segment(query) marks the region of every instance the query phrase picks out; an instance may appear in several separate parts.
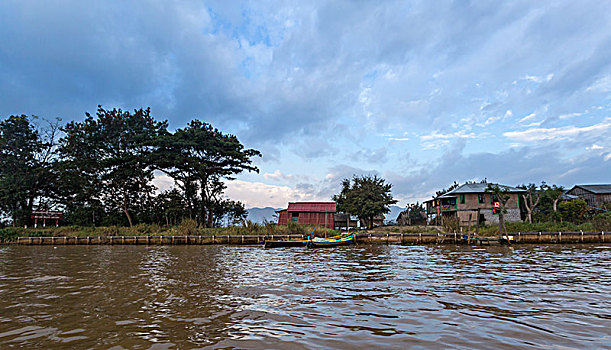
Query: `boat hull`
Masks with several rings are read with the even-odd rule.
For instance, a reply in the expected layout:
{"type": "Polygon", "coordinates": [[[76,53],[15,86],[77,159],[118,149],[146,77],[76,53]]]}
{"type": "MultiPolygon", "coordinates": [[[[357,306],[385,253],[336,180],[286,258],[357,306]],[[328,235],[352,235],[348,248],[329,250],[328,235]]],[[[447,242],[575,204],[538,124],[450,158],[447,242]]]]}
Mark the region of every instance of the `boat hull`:
{"type": "Polygon", "coordinates": [[[350,245],[355,243],[356,236],[353,234],[348,236],[335,239],[317,239],[311,240],[307,242],[307,247],[312,248],[317,248],[332,247],[339,246],[350,245]]]}

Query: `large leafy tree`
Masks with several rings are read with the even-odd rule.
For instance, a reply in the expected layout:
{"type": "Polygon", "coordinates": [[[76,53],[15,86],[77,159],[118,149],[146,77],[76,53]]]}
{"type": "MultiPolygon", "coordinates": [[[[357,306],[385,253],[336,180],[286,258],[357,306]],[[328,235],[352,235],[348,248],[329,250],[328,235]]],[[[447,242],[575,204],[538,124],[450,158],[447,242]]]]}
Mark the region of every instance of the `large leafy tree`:
{"type": "Polygon", "coordinates": [[[154,168],[152,155],[155,148],[157,138],[166,133],[167,122],[158,122],[150,115],[150,109],[137,109],[132,113],[120,109],[106,110],[99,106],[95,117],[87,113],[84,121],[68,123],[64,128],[65,136],[62,140],[61,153],[65,160],[63,167],[64,181],[66,188],[68,206],[74,207],[104,205],[110,211],[122,211],[130,226],[134,224],[133,213],[139,211],[150,199],[154,188],[151,183],[154,168]]]}
{"type": "Polygon", "coordinates": [[[48,209],[48,207],[54,205],[55,174],[54,167],[56,159],[56,139],[58,123],[50,123],[44,128],[38,128],[33,121],[38,121],[37,117],[11,116],[5,120],[0,122],[0,211],[10,217],[13,225],[23,225],[28,223],[31,211],[36,207],[48,209]]]}
{"type": "Polygon", "coordinates": [[[160,170],[172,177],[183,193],[190,212],[190,216],[195,216],[199,224],[206,227],[216,226],[228,210],[236,206],[224,203],[223,194],[226,187],[222,180],[232,180],[235,175],[245,171],[253,171],[258,172],[258,168],[252,164],[252,158],[261,155],[259,151],[252,149],[245,149],[236,136],[223,133],[209,124],[198,120],[193,120],[185,128],[176,130],[174,134],[166,134],[159,142],[159,149],[156,153],[156,163],[160,170]]]}
{"type": "Polygon", "coordinates": [[[369,229],[373,227],[373,221],[376,216],[390,212],[388,206],[397,202],[392,198],[391,191],[392,185],[385,182],[385,179],[375,176],[355,176],[351,179],[344,179],[342,182],[342,189],[340,193],[331,197],[337,204],[338,211],[355,215],[362,219],[366,220],[369,229]]]}

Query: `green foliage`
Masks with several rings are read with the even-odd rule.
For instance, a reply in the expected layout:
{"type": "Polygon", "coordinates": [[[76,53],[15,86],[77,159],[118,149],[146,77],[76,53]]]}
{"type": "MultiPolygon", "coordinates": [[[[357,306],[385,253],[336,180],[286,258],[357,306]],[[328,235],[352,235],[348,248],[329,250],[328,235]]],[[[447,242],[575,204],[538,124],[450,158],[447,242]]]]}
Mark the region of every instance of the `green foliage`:
{"type": "Polygon", "coordinates": [[[184,128],[160,138],[157,143],[159,147],[155,154],[156,163],[160,169],[172,177],[182,192],[189,208],[195,215],[200,225],[207,227],[214,227],[219,226],[222,219],[227,215],[230,222],[238,222],[245,216],[242,203],[227,201],[222,196],[226,186],[221,179],[230,179],[243,171],[253,171],[258,172],[258,168],[252,165],[251,157],[260,156],[260,152],[253,149],[245,149],[236,136],[225,134],[214,128],[209,124],[194,119],[184,128]]]}
{"type": "Polygon", "coordinates": [[[376,216],[387,213],[391,210],[387,206],[398,202],[392,198],[391,192],[392,184],[385,184],[385,180],[376,176],[362,176],[360,177],[354,176],[352,180],[346,178],[342,182],[342,190],[338,195],[334,195],[332,198],[337,204],[338,211],[355,215],[368,222],[368,228],[373,227],[373,220],[376,216]]]}
{"type": "Polygon", "coordinates": [[[292,221],[289,221],[288,226],[287,224],[288,233],[293,234],[305,234],[306,232],[305,226],[292,221]]]}
{"type": "MultiPolygon", "coordinates": [[[[595,229],[592,223],[584,223],[579,225],[569,222],[536,222],[531,224],[527,222],[511,222],[506,224],[508,232],[571,232],[588,231],[592,231],[595,229]]],[[[495,225],[494,225],[480,227],[480,236],[491,236],[499,234],[499,227],[495,225]]]]}
{"type": "Polygon", "coordinates": [[[582,199],[575,199],[575,200],[560,202],[558,207],[561,217],[563,221],[568,221],[574,223],[579,224],[584,222],[588,211],[588,206],[586,201],[582,199]]]}
{"type": "Polygon", "coordinates": [[[61,151],[64,161],[62,174],[68,195],[66,199],[68,208],[89,206],[90,207],[103,203],[110,210],[118,210],[123,212],[130,226],[134,224],[133,213],[145,207],[146,202],[151,196],[154,188],[150,183],[153,177],[152,153],[154,149],[155,140],[166,132],[167,122],[158,122],[150,115],[150,109],[139,109],[131,113],[120,109],[106,110],[99,106],[95,118],[87,113],[84,122],[70,122],[63,129],[65,136],[62,140],[61,151]]]}
{"type": "Polygon", "coordinates": [[[192,219],[183,219],[179,226],[177,228],[177,233],[180,235],[194,235],[198,233],[196,221],[192,219]]]}
{"type": "Polygon", "coordinates": [[[558,210],[558,204],[564,191],[563,186],[549,185],[544,182],[543,181],[539,191],[540,195],[540,202],[533,212],[533,221],[536,222],[559,221],[563,220],[558,210]]]}
{"type": "Polygon", "coordinates": [[[595,215],[592,219],[592,224],[595,230],[600,231],[611,231],[611,213],[602,213],[595,215]]]}
{"type": "Polygon", "coordinates": [[[15,228],[9,227],[5,228],[0,228],[0,243],[5,243],[13,241],[15,241],[21,234],[20,230],[15,228]]]}
{"type": "Polygon", "coordinates": [[[22,116],[11,116],[5,120],[0,122],[0,215],[5,215],[9,217],[14,225],[21,226],[30,224],[30,214],[35,205],[43,208],[49,206],[49,197],[53,194],[55,178],[54,168],[55,164],[55,142],[58,125],[48,122],[48,126],[43,129],[37,128],[34,122],[39,118],[22,116]]]}
{"type": "Polygon", "coordinates": [[[250,220],[243,220],[242,224],[242,228],[249,234],[253,234],[259,231],[260,225],[250,220]]]}
{"type": "Polygon", "coordinates": [[[70,122],[60,129],[65,135],[56,143],[59,122],[40,129],[34,122],[37,117],[12,116],[0,122],[0,217],[17,226],[31,225],[30,214],[32,210],[63,210],[65,224],[84,226],[134,226],[139,223],[175,226],[187,217],[194,218],[199,226],[211,227],[239,223],[247,214],[243,204],[223,197],[224,181],[243,171],[259,171],[252,163],[251,158],[260,155],[259,151],[244,148],[235,136],[224,134],[209,124],[194,120],[188,126],[173,133],[167,131],[167,122],[154,120],[149,109],[139,109],[132,112],[117,109],[107,110],[99,106],[95,116],[87,113],[83,121],[70,122]],[[175,180],[176,189],[155,195],[151,181],[155,170],[164,171],[175,180]]]}
{"type": "Polygon", "coordinates": [[[454,181],[452,185],[450,185],[447,189],[443,188],[442,190],[438,191],[436,191],[435,196],[432,197],[435,198],[436,198],[445,194],[446,193],[451,191],[459,187],[461,185],[456,181],[454,181]]]}

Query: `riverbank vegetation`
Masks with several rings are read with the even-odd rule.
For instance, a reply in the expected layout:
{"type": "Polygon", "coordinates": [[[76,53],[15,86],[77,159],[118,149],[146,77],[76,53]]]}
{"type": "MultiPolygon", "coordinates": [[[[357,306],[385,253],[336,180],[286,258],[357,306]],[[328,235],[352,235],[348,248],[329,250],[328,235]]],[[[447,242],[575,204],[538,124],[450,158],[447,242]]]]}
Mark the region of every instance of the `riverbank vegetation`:
{"type": "Polygon", "coordinates": [[[34,116],[11,116],[0,122],[0,226],[33,227],[32,210],[58,210],[63,212],[62,224],[80,229],[70,231],[81,232],[87,227],[106,226],[103,230],[137,232],[139,227],[177,227],[186,219],[193,220],[198,228],[209,228],[240,222],[247,214],[242,203],[224,197],[225,181],[244,171],[258,172],[258,168],[252,164],[253,158],[260,156],[260,151],[245,148],[235,136],[223,133],[209,124],[198,120],[191,121],[184,127],[170,132],[167,121],[156,120],[149,109],[139,109],[132,112],[117,109],[107,110],[99,106],[96,115],[85,114],[84,120],[61,124],[60,120],[50,122],[34,116]],[[164,177],[168,188],[159,193],[152,182],[155,176],[164,177]]]}
{"type": "Polygon", "coordinates": [[[178,225],[168,227],[155,224],[138,224],[131,226],[106,226],[102,227],[82,226],[41,227],[37,228],[10,227],[0,228],[0,242],[10,242],[15,240],[19,237],[61,237],[68,236],[72,237],[117,236],[195,236],[200,235],[204,236],[241,235],[258,235],[262,236],[283,235],[307,235],[313,233],[318,236],[335,236],[339,231],[318,227],[300,225],[292,222],[287,225],[277,225],[273,223],[266,222],[262,224],[253,222],[245,219],[241,224],[224,227],[206,227],[198,226],[195,220],[187,219],[178,225]]]}

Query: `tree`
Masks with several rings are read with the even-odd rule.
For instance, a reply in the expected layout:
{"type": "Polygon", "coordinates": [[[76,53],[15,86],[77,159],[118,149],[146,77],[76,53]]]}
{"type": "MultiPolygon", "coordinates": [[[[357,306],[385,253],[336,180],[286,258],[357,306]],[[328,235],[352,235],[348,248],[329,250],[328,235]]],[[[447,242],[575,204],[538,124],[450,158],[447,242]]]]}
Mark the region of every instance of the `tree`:
{"type": "Polygon", "coordinates": [[[211,227],[215,225],[231,206],[224,205],[222,195],[226,187],[222,180],[231,180],[235,175],[245,171],[259,171],[257,167],[252,164],[252,158],[261,155],[259,151],[252,149],[245,149],[236,136],[222,133],[211,125],[194,119],[184,129],[179,129],[173,134],[167,134],[159,140],[159,149],[156,153],[156,163],[159,169],[173,178],[184,195],[190,211],[196,218],[199,224],[206,227],[211,227]]]}
{"type": "Polygon", "coordinates": [[[510,197],[508,190],[506,187],[495,184],[489,184],[485,191],[491,193],[499,204],[500,209],[498,214],[499,216],[499,239],[502,239],[503,233],[507,236],[507,230],[505,224],[504,218],[504,214],[507,213],[505,206],[510,197]]]}
{"type": "Polygon", "coordinates": [[[375,176],[363,176],[359,177],[355,176],[351,179],[344,179],[342,182],[342,189],[340,193],[331,197],[337,204],[338,211],[356,215],[361,219],[365,219],[370,230],[373,226],[373,221],[376,216],[387,213],[391,210],[387,206],[398,202],[392,198],[391,192],[392,184],[385,184],[385,180],[374,175],[375,176]]]}
{"type": "Polygon", "coordinates": [[[573,199],[575,200],[565,201],[561,202],[558,206],[559,210],[562,220],[571,222],[576,224],[580,224],[583,222],[586,215],[589,207],[586,201],[582,199],[573,199]]]}
{"type": "Polygon", "coordinates": [[[0,123],[0,211],[9,216],[13,225],[26,225],[30,220],[30,214],[34,206],[47,208],[54,205],[54,190],[55,174],[54,169],[56,158],[56,138],[59,120],[55,123],[49,122],[45,128],[37,128],[33,122],[39,119],[35,116],[31,117],[22,116],[11,116],[0,123]]]}
{"type": "Polygon", "coordinates": [[[542,181],[540,188],[540,201],[533,213],[533,219],[537,219],[537,221],[554,221],[561,220],[561,216],[558,210],[558,205],[564,193],[564,188],[561,186],[553,185],[549,185],[542,181]]]}
{"type": "Polygon", "coordinates": [[[415,203],[411,203],[406,206],[406,210],[400,213],[397,219],[397,224],[402,225],[411,225],[414,223],[419,223],[426,220],[426,216],[425,209],[422,203],[417,202],[415,203]]]}
{"type": "MultiPolygon", "coordinates": [[[[527,212],[527,216],[529,223],[533,222],[532,218],[532,214],[534,210],[538,205],[541,198],[541,193],[537,190],[537,186],[531,183],[531,184],[519,186],[517,187],[527,190],[526,194],[523,194],[522,196],[524,200],[524,204],[527,212]]],[[[546,184],[543,182],[542,186],[546,184]]]]}
{"type": "Polygon", "coordinates": [[[65,136],[62,140],[61,151],[65,159],[64,169],[65,181],[69,183],[75,181],[81,188],[71,188],[67,191],[68,195],[67,202],[75,201],[92,206],[96,203],[107,206],[112,210],[121,210],[131,227],[134,223],[131,212],[138,210],[150,199],[154,188],[151,184],[153,176],[152,155],[155,145],[155,140],[166,131],[167,122],[158,122],[150,115],[150,108],[136,110],[132,113],[120,109],[106,110],[99,106],[95,117],[87,113],[84,122],[71,122],[64,127],[65,136]]]}
{"type": "Polygon", "coordinates": [[[435,198],[436,198],[445,194],[446,193],[451,191],[459,187],[460,186],[458,182],[454,180],[453,184],[448,187],[448,189],[443,188],[442,190],[438,191],[436,191],[435,196],[432,197],[435,198]]]}

